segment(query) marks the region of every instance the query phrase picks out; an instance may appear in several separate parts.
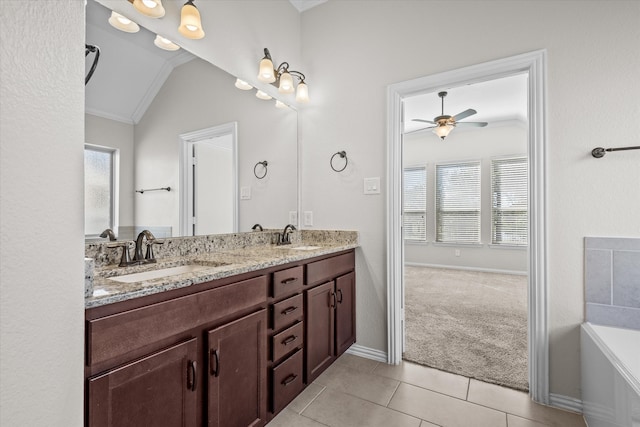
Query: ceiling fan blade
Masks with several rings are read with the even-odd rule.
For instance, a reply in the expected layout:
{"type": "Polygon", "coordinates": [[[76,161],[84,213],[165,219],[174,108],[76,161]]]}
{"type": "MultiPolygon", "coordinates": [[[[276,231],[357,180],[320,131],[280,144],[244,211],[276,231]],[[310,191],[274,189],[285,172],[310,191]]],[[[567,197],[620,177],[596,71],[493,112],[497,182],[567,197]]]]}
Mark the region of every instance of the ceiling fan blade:
{"type": "Polygon", "coordinates": [[[437,126],[432,126],[430,127],[422,128],[406,132],[405,132],[402,134],[407,135],[411,134],[428,130],[433,129],[437,126]]]}
{"type": "Polygon", "coordinates": [[[465,118],[475,114],[477,113],[477,111],[473,109],[468,109],[452,117],[453,120],[457,122],[458,121],[465,118]]]}
{"type": "Polygon", "coordinates": [[[421,119],[412,119],[412,121],[422,122],[432,124],[436,124],[435,122],[427,120],[421,119]]]}
{"type": "Polygon", "coordinates": [[[486,122],[457,122],[456,125],[456,127],[483,127],[487,126],[488,123],[486,122]]]}

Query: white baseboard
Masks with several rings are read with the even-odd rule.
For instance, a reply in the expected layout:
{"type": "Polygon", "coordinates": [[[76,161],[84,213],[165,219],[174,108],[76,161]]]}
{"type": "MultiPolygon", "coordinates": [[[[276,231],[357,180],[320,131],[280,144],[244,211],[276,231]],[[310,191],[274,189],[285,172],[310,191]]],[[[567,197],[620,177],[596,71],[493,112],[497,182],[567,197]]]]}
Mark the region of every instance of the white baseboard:
{"type": "Polygon", "coordinates": [[[353,344],[346,352],[350,354],[373,360],[381,362],[387,363],[388,359],[387,356],[387,352],[362,346],[357,344],[353,344]]]}
{"type": "Polygon", "coordinates": [[[582,400],[567,396],[551,393],[549,395],[549,404],[552,406],[569,411],[582,414],[583,412],[583,404],[582,400]]]}
{"type": "Polygon", "coordinates": [[[525,271],[505,270],[501,269],[484,268],[478,267],[458,266],[452,265],[446,265],[432,264],[409,262],[405,262],[405,265],[411,266],[422,267],[436,268],[458,270],[472,271],[504,274],[519,275],[526,276],[528,273],[525,271]]]}

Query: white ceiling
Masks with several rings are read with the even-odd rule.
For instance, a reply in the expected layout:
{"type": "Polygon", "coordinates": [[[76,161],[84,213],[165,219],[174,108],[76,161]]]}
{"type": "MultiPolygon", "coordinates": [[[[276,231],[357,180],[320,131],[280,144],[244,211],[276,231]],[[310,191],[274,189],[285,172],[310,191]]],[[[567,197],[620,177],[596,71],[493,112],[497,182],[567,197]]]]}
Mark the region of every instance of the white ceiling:
{"type": "Polygon", "coordinates": [[[448,93],[444,100],[444,114],[453,116],[470,108],[475,109],[478,113],[461,120],[461,122],[488,122],[488,127],[506,121],[517,121],[525,124],[527,120],[527,74],[519,74],[512,76],[453,88],[443,87],[434,92],[410,97],[404,100],[405,133],[431,126],[430,124],[411,121],[414,119],[424,119],[433,121],[434,118],[442,113],[442,105],[437,93],[441,91],[447,91],[448,93]]]}
{"type": "MultiPolygon", "coordinates": [[[[85,87],[85,112],[111,119],[135,124],[140,120],[174,67],[196,58],[182,49],[174,52],[164,51],[153,44],[154,34],[142,27],[138,33],[126,33],[109,26],[108,21],[111,11],[93,0],[88,0],[86,7],[86,43],[100,47],[100,55],[97,67],[91,79],[85,87]]],[[[95,56],[91,54],[85,58],[87,72],[95,56]]]]}
{"type": "Polygon", "coordinates": [[[303,12],[327,1],[328,0],[289,0],[290,2],[299,12],[303,12]]]}

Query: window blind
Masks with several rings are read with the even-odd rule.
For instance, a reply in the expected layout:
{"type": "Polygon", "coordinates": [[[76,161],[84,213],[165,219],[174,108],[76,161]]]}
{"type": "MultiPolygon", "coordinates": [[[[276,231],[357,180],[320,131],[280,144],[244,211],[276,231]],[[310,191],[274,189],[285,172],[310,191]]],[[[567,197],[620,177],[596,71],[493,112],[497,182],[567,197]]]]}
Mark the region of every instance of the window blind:
{"type": "Polygon", "coordinates": [[[501,245],[510,245],[523,246],[528,244],[528,166],[526,157],[513,157],[515,158],[496,159],[491,161],[492,220],[492,244],[501,245]]]}
{"type": "Polygon", "coordinates": [[[407,240],[422,241],[426,241],[426,167],[413,167],[404,169],[403,184],[403,226],[404,238],[407,240]]]}
{"type": "Polygon", "coordinates": [[[480,161],[473,162],[436,165],[436,242],[449,243],[480,243],[481,192],[480,181],[480,161]]]}

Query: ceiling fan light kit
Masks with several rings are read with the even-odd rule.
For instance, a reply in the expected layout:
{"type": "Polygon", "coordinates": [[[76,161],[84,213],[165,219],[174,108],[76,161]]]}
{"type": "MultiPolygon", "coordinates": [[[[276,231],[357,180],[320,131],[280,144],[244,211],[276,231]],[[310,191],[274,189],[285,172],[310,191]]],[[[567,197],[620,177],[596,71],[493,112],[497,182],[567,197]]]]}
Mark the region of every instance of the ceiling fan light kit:
{"type": "Polygon", "coordinates": [[[440,91],[437,96],[441,98],[441,115],[436,117],[432,121],[421,119],[413,119],[413,121],[428,123],[434,125],[424,129],[432,129],[435,134],[443,140],[445,139],[454,128],[458,126],[467,127],[483,127],[487,126],[487,122],[460,122],[458,121],[477,113],[477,111],[473,109],[468,109],[454,116],[446,115],[444,113],[444,98],[449,94],[445,91],[440,91]]]}

